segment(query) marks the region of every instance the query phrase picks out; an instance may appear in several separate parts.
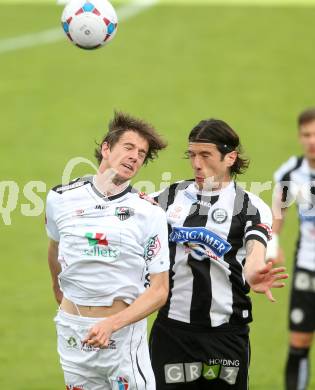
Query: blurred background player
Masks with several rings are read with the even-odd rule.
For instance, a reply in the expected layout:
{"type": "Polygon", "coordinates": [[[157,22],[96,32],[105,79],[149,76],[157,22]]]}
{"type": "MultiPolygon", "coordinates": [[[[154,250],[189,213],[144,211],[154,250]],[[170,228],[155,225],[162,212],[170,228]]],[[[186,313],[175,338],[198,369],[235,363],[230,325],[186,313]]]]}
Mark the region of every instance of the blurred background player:
{"type": "Polygon", "coordinates": [[[272,263],[265,264],[266,245],[271,233],[272,215],[270,209],[261,199],[239,187],[233,179],[236,175],[244,172],[248,163],[241,155],[241,147],[239,137],[228,124],[220,120],[211,119],[201,121],[189,134],[188,153],[195,179],[174,184],[155,197],[161,206],[166,209],[170,233],[170,290],[167,303],[160,311],[152,329],[150,340],[150,352],[158,390],[189,389],[193,390],[210,389],[248,390],[249,343],[249,330],[248,323],[252,321],[251,302],[248,295],[250,288],[255,292],[265,294],[270,301],[274,301],[271,291],[271,287],[283,287],[281,280],[287,277],[283,272],[284,268],[272,269],[272,263]]]}
{"type": "Polygon", "coordinates": [[[154,376],[150,363],[146,333],[146,320],[142,320],[165,303],[168,291],[168,278],[169,258],[166,215],[163,210],[144,199],[128,184],[130,180],[148,160],[155,158],[158,151],[166,146],[153,127],[145,122],[117,112],[107,134],[96,151],[96,156],[100,165],[96,176],[79,178],[67,185],[57,186],[49,192],[47,200],[47,230],[50,240],[48,256],[56,300],[61,305],[56,320],[59,354],[67,389],[102,390],[119,388],[155,390],[154,376]],[[145,289],[147,271],[151,275],[151,286],[145,289]]]}
{"type": "Polygon", "coordinates": [[[289,344],[289,349],[285,373],[286,390],[306,390],[310,372],[309,351],[312,343],[315,326],[315,204],[315,107],[306,110],[298,116],[298,137],[304,154],[300,157],[292,157],[277,170],[274,176],[277,186],[276,196],[273,205],[273,239],[268,245],[267,257],[275,262],[284,261],[278,238],[285,221],[287,207],[296,201],[299,217],[299,237],[296,244],[294,270],[290,300],[289,317],[289,327],[290,331],[289,344]]]}

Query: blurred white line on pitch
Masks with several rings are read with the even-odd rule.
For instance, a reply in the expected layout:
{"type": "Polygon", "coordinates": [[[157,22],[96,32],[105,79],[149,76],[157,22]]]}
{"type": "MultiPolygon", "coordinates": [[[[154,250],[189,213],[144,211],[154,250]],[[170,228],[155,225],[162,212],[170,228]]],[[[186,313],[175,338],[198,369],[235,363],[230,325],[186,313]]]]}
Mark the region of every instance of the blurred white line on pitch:
{"type": "MultiPolygon", "coordinates": [[[[49,43],[53,43],[65,38],[65,35],[60,27],[58,28],[50,29],[31,34],[27,34],[15,37],[9,38],[0,39],[0,54],[21,49],[29,48],[49,43]]],[[[119,7],[117,10],[118,17],[120,22],[126,20],[139,14],[144,11],[148,8],[153,6],[158,3],[158,0],[137,0],[129,4],[119,7]]]]}

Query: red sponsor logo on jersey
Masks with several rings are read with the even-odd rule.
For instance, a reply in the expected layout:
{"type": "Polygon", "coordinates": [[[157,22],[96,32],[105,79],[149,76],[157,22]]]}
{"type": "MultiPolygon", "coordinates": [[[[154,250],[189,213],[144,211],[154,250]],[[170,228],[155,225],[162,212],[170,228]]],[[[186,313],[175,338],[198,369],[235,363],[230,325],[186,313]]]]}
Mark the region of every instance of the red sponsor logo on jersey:
{"type": "Polygon", "coordinates": [[[105,233],[86,233],[85,236],[88,240],[89,244],[89,246],[93,246],[97,245],[108,246],[108,241],[106,238],[106,237],[105,233]]]}
{"type": "Polygon", "coordinates": [[[78,217],[79,216],[83,215],[85,211],[83,210],[85,209],[77,209],[76,211],[75,209],[75,213],[78,217]]]}
{"type": "Polygon", "coordinates": [[[66,390],[84,390],[84,387],[82,386],[70,385],[66,385],[66,390]]]}

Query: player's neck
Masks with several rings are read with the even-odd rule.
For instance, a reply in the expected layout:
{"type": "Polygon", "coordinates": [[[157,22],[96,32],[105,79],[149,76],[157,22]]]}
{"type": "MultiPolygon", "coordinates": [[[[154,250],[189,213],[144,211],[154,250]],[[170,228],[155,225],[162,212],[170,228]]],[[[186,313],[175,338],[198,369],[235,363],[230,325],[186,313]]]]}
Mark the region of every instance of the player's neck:
{"type": "Polygon", "coordinates": [[[196,187],[198,190],[200,192],[205,194],[206,193],[215,193],[219,192],[225,188],[231,183],[231,178],[230,180],[222,182],[216,183],[211,183],[207,185],[207,183],[204,183],[201,185],[197,183],[195,183],[196,187]]]}
{"type": "Polygon", "coordinates": [[[315,170],[315,159],[306,158],[309,166],[312,170],[315,170]]]}
{"type": "Polygon", "coordinates": [[[93,175],[93,183],[97,190],[106,196],[112,196],[118,194],[126,189],[129,184],[129,181],[123,180],[112,170],[106,170],[104,173],[98,172],[97,173],[94,177],[93,175]]]}
{"type": "Polygon", "coordinates": [[[224,175],[224,177],[218,178],[211,177],[204,179],[206,180],[202,183],[196,183],[197,188],[202,192],[216,192],[221,190],[229,185],[232,180],[232,178],[228,175],[224,175]]]}

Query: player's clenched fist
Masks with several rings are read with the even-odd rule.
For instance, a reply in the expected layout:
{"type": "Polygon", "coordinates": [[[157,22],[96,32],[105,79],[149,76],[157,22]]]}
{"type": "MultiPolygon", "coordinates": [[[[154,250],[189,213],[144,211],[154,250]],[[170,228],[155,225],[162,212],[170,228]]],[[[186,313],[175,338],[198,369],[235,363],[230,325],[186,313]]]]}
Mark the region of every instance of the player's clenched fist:
{"type": "Polygon", "coordinates": [[[109,318],[99,322],[92,327],[83,341],[83,344],[85,344],[96,347],[107,347],[109,343],[111,335],[112,335],[113,331],[113,326],[112,322],[109,318]]]}

